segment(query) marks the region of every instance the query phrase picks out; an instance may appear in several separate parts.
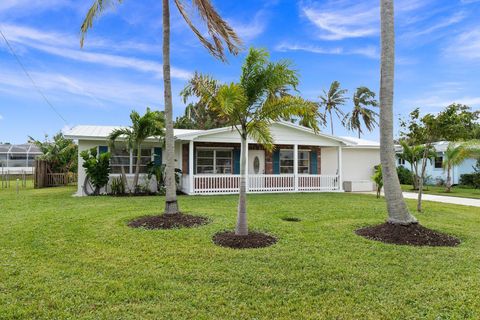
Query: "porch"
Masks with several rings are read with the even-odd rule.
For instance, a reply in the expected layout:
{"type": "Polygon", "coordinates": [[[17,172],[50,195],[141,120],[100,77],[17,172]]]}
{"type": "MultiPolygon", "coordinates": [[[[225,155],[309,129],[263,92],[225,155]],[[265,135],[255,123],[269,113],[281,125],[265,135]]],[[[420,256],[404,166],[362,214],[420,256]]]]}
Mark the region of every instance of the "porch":
{"type": "MultiPolygon", "coordinates": [[[[274,152],[269,152],[256,143],[249,143],[246,166],[247,178],[247,192],[252,193],[318,192],[336,192],[343,191],[342,184],[342,146],[322,146],[310,144],[277,144],[274,152]],[[329,155],[322,163],[322,152],[329,155]],[[336,159],[332,159],[332,152],[336,159]]],[[[240,143],[198,142],[190,141],[182,145],[180,158],[182,159],[182,175],[181,188],[184,193],[191,195],[234,194],[239,192],[240,180],[240,143]]]]}

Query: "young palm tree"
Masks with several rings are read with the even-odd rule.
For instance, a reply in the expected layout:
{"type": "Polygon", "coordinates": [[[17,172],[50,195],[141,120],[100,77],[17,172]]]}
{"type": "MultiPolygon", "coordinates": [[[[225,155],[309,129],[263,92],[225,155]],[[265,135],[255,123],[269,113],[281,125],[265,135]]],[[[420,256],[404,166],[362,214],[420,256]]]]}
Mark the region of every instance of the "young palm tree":
{"type": "Polygon", "coordinates": [[[220,117],[227,119],[229,125],[239,133],[241,140],[240,177],[240,186],[237,221],[235,235],[248,235],[246,196],[246,183],[247,139],[250,138],[263,145],[265,149],[270,151],[274,149],[274,142],[270,130],[270,123],[295,116],[300,116],[305,118],[314,117],[315,109],[314,103],[306,101],[299,97],[289,94],[289,90],[296,90],[298,83],[298,76],[287,60],[274,63],[270,62],[268,53],[263,50],[250,49],[249,53],[243,66],[239,83],[221,84],[207,76],[196,74],[189,82],[182,92],[184,99],[194,95],[210,109],[216,111],[220,117]]]}
{"type": "MultiPolygon", "coordinates": [[[[165,120],[163,113],[158,111],[151,111],[148,107],[145,114],[141,116],[135,111],[131,112],[130,117],[132,124],[130,127],[126,128],[115,129],[109,136],[110,143],[113,147],[119,138],[126,140],[127,150],[136,151],[136,160],[135,173],[133,183],[134,191],[138,185],[140,171],[141,149],[143,142],[149,137],[157,137],[161,140],[164,136],[165,120]]],[[[122,179],[125,184],[124,172],[122,169],[122,179]]]]}
{"type": "Polygon", "coordinates": [[[380,132],[381,148],[380,148],[384,187],[385,198],[387,203],[388,215],[388,220],[390,223],[408,225],[416,222],[416,220],[409,212],[403,197],[399,180],[396,169],[394,144],[393,137],[393,96],[395,45],[394,36],[394,11],[393,0],[381,0],[381,72],[380,95],[380,132]]]}
{"type": "Polygon", "coordinates": [[[327,113],[330,122],[331,130],[331,134],[334,135],[333,118],[332,113],[335,113],[339,119],[343,119],[344,113],[340,108],[340,106],[345,104],[345,103],[348,98],[345,96],[348,90],[344,89],[340,89],[340,83],[337,81],[333,81],[327,93],[324,89],[323,91],[323,95],[320,96],[320,104],[318,104],[324,108],[323,120],[327,118],[327,113]]]}
{"type": "MultiPolygon", "coordinates": [[[[163,7],[163,70],[164,96],[166,127],[165,141],[166,153],[166,191],[165,214],[175,214],[179,212],[176,194],[174,152],[173,119],[171,84],[170,71],[170,0],[162,0],[163,7]]],[[[194,0],[192,3],[205,25],[212,40],[207,39],[195,26],[191,20],[184,5],[184,0],[174,0],[176,6],[185,21],[203,45],[214,56],[223,61],[226,59],[223,42],[227,45],[228,51],[234,54],[238,53],[242,42],[232,28],[222,18],[217,12],[209,0],[194,0]]],[[[81,46],[83,46],[85,34],[93,25],[94,19],[107,9],[110,5],[122,3],[122,0],[95,0],[89,10],[81,27],[81,46]]]]}
{"type": "Polygon", "coordinates": [[[344,124],[348,130],[357,131],[358,133],[358,138],[361,138],[362,130],[362,126],[361,122],[363,121],[365,127],[368,131],[372,131],[378,124],[377,119],[378,113],[373,110],[368,108],[368,106],[377,107],[379,103],[375,99],[375,93],[366,87],[358,87],[353,96],[353,101],[354,107],[351,113],[347,113],[344,119],[344,124]]]}
{"type": "Polygon", "coordinates": [[[451,192],[452,184],[451,172],[453,167],[459,165],[465,161],[465,159],[476,156],[480,153],[480,148],[478,142],[474,141],[469,142],[459,143],[450,142],[446,150],[443,155],[443,169],[447,172],[446,187],[446,192],[451,192]]]}
{"type": "Polygon", "coordinates": [[[419,176],[419,163],[423,156],[425,147],[421,145],[416,145],[410,146],[407,142],[402,140],[400,144],[402,147],[402,153],[399,153],[398,156],[401,160],[402,159],[410,164],[412,176],[412,183],[414,190],[418,190],[419,176]]]}

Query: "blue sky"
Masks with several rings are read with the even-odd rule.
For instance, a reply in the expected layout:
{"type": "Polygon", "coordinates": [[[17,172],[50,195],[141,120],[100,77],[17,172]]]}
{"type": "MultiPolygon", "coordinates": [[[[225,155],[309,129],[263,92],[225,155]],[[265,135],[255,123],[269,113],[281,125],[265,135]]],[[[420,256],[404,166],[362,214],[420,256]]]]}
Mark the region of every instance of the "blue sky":
{"type": "MultiPolygon", "coordinates": [[[[163,93],[161,71],[161,0],[127,1],[103,16],[88,35],[84,50],[79,49],[79,28],[91,1],[55,0],[1,0],[0,5],[0,27],[7,37],[36,82],[62,116],[67,120],[67,124],[44,102],[8,51],[4,42],[0,40],[0,141],[25,142],[28,135],[39,138],[76,124],[127,125],[132,108],[143,112],[147,106],[163,109],[163,93]]],[[[214,0],[217,9],[234,27],[247,46],[263,47],[270,51],[273,60],[285,58],[292,60],[301,77],[300,91],[305,98],[314,99],[336,79],[352,93],[357,86],[367,86],[378,93],[379,75],[379,1],[334,0],[328,1],[298,1],[266,0],[222,1],[214,0]]],[[[395,115],[405,115],[417,106],[424,112],[435,112],[454,101],[468,104],[477,110],[480,105],[480,25],[477,20],[480,13],[480,0],[396,0],[397,55],[395,109],[395,115]]],[[[178,94],[191,74],[197,70],[227,82],[238,80],[239,71],[245,52],[236,57],[230,57],[226,65],[211,57],[199,43],[172,6],[172,74],[175,115],[183,114],[184,106],[178,94]]],[[[336,133],[343,135],[349,134],[336,122],[336,133]]],[[[364,138],[378,139],[377,130],[364,138]]],[[[350,102],[343,109],[347,111],[352,107],[350,102]]]]}

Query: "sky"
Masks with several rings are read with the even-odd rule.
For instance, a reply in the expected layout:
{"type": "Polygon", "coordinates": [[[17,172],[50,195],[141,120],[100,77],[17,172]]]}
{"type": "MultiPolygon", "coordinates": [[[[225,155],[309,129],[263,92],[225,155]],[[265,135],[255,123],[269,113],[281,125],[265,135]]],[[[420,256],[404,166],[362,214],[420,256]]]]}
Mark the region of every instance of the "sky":
{"type": "MultiPolygon", "coordinates": [[[[97,20],[88,35],[83,50],[79,46],[80,28],[91,1],[57,0],[0,0],[0,28],[37,86],[54,107],[49,106],[20,67],[0,37],[0,142],[23,143],[31,136],[39,139],[78,124],[105,125],[128,125],[130,110],[144,112],[146,107],[163,110],[161,23],[161,0],[124,0],[122,5],[113,7],[97,20]]],[[[365,86],[378,93],[379,81],[380,30],[379,1],[333,0],[315,1],[255,0],[227,1],[212,0],[220,14],[232,25],[244,42],[244,48],[255,47],[268,49],[273,61],[289,58],[300,75],[299,93],[304,97],[316,101],[333,80],[339,81],[351,97],[356,87],[365,86]]],[[[480,106],[480,0],[396,0],[396,67],[394,111],[395,118],[404,117],[417,106],[424,112],[437,112],[452,102],[465,103],[477,110],[480,106]]],[[[195,71],[210,75],[223,82],[237,81],[247,49],[237,56],[228,56],[228,63],[222,63],[208,54],[179,15],[172,2],[172,30],[171,55],[174,116],[183,114],[185,106],[178,94],[195,71]]],[[[336,135],[356,135],[341,127],[337,119],[334,124],[336,135]]],[[[378,129],[362,137],[378,141],[378,129]]],[[[346,113],[352,108],[351,99],[343,108],[346,113]]]]}

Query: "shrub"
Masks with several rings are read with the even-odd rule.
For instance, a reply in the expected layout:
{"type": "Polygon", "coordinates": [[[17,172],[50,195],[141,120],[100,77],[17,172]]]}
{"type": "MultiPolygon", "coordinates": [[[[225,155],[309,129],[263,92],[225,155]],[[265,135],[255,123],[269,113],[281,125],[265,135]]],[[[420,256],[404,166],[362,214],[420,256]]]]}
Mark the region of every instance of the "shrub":
{"type": "Polygon", "coordinates": [[[401,184],[406,184],[410,185],[413,184],[412,172],[408,169],[403,166],[399,166],[398,168],[397,166],[397,173],[401,184]]]}
{"type": "Polygon", "coordinates": [[[470,186],[470,187],[474,186],[474,179],[475,173],[470,173],[472,174],[462,174],[460,177],[459,184],[463,186],[470,186]]]}
{"type": "Polygon", "coordinates": [[[378,165],[374,167],[375,171],[374,170],[374,175],[372,176],[372,180],[375,182],[376,186],[376,194],[377,198],[380,198],[381,190],[383,187],[383,179],[382,166],[380,165],[378,165]]]}
{"type": "Polygon", "coordinates": [[[125,183],[124,185],[123,180],[121,177],[117,177],[112,179],[110,187],[111,189],[111,193],[114,195],[121,195],[125,194],[125,183]]]}
{"type": "Polygon", "coordinates": [[[110,152],[103,153],[97,156],[97,149],[95,146],[93,149],[81,151],[80,155],[84,161],[83,165],[82,165],[86,172],[86,178],[90,180],[92,184],[95,188],[94,195],[98,195],[101,188],[106,186],[109,180],[110,166],[110,152]]]}

